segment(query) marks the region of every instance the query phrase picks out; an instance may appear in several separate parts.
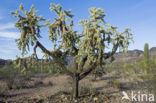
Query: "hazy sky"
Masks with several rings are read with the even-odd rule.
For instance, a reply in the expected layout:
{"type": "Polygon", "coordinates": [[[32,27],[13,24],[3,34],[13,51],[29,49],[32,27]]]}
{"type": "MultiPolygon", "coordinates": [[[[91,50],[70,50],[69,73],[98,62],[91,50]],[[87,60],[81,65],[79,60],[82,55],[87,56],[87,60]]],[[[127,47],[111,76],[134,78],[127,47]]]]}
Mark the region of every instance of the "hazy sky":
{"type": "MultiPolygon", "coordinates": [[[[123,31],[126,27],[130,27],[132,30],[133,35],[135,43],[130,45],[129,50],[135,49],[139,49],[143,50],[144,44],[145,42],[149,43],[149,47],[151,47],[156,46],[156,0],[1,0],[0,7],[0,58],[7,59],[15,59],[16,55],[19,55],[20,53],[16,46],[15,39],[19,37],[20,36],[20,32],[14,27],[14,24],[17,19],[15,19],[11,14],[10,16],[10,11],[14,11],[18,8],[21,3],[23,3],[25,9],[28,11],[32,4],[36,7],[34,8],[39,10],[38,16],[39,15],[43,15],[44,18],[53,20],[52,18],[54,14],[50,12],[49,7],[50,7],[50,3],[61,4],[65,10],[72,9],[72,13],[75,15],[74,18],[74,22],[76,26],[75,29],[76,30],[80,32],[81,28],[77,26],[79,20],[82,19],[87,19],[89,15],[88,9],[92,7],[95,7],[104,9],[106,15],[105,17],[105,21],[109,24],[114,25],[112,26],[117,26],[119,31],[123,31]]],[[[43,29],[41,33],[42,37],[41,42],[49,48],[51,47],[50,41],[46,40],[48,39],[48,34],[47,29],[43,29]]],[[[42,51],[38,50],[38,54],[42,51]]]]}

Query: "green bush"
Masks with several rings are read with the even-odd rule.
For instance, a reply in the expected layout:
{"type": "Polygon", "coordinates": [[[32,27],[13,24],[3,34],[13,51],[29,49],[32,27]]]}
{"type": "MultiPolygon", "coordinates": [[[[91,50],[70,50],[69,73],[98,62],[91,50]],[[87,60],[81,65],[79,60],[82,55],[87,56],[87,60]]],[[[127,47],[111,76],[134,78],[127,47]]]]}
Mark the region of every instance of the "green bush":
{"type": "Polygon", "coordinates": [[[96,94],[96,92],[97,92],[95,88],[89,85],[85,85],[85,86],[80,87],[79,91],[80,95],[88,95],[92,96],[96,94]]]}
{"type": "Polygon", "coordinates": [[[123,89],[121,87],[121,83],[116,79],[115,78],[111,79],[111,81],[109,83],[110,85],[114,87],[119,89],[119,90],[123,89]]]}

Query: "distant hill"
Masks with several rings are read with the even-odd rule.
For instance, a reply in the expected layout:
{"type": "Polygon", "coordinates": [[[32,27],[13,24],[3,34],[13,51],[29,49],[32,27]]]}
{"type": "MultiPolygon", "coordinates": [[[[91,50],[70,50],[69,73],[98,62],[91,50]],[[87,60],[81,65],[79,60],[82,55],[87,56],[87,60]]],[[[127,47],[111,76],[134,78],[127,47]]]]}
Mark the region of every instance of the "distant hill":
{"type": "MultiPolygon", "coordinates": [[[[142,59],[143,59],[143,51],[139,50],[131,50],[126,53],[120,53],[120,52],[115,54],[114,57],[115,59],[111,64],[110,59],[106,60],[107,65],[108,64],[117,65],[124,63],[131,63],[139,61],[142,59]]],[[[8,60],[0,59],[0,65],[10,65],[12,64],[12,60],[10,59],[8,60]]],[[[150,55],[150,57],[156,57],[156,47],[152,47],[149,51],[150,55]]],[[[68,64],[69,65],[73,65],[73,58],[72,56],[68,56],[67,55],[66,60],[68,64]]]]}
{"type": "MultiPolygon", "coordinates": [[[[111,63],[114,65],[118,65],[124,63],[131,63],[139,61],[143,59],[143,51],[139,50],[131,50],[126,53],[116,53],[114,56],[115,60],[111,63]]],[[[156,57],[156,47],[152,47],[149,51],[150,57],[156,57]]],[[[110,63],[108,58],[107,63],[110,63]]]]}
{"type": "Polygon", "coordinates": [[[2,59],[0,59],[0,65],[11,65],[12,64],[12,60],[10,59],[6,60],[2,59]]]}
{"type": "MultiPolygon", "coordinates": [[[[126,53],[116,53],[114,56],[115,59],[111,64],[110,59],[110,58],[106,60],[106,62],[107,64],[118,65],[125,63],[131,63],[139,61],[143,59],[143,51],[141,50],[136,50],[138,49],[134,50],[130,50],[126,53]]],[[[152,47],[149,51],[150,57],[156,57],[156,47],[152,47]]],[[[73,57],[72,56],[68,56],[66,59],[66,61],[67,61],[69,65],[73,65],[73,57]]]]}

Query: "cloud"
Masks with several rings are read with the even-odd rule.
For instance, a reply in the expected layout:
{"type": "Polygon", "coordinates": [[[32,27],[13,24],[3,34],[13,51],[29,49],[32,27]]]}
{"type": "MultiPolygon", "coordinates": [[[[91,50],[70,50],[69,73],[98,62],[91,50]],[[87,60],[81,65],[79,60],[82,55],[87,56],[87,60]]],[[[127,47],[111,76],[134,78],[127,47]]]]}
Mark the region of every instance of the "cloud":
{"type": "Polygon", "coordinates": [[[19,34],[20,35],[18,32],[10,32],[4,31],[0,31],[0,37],[10,38],[15,39],[19,38],[19,34]]]}
{"type": "MultiPolygon", "coordinates": [[[[16,28],[14,27],[14,23],[9,23],[5,24],[1,24],[0,26],[0,30],[12,29],[16,28]]],[[[1,16],[0,18],[1,20],[1,16]]]]}
{"type": "Polygon", "coordinates": [[[14,32],[9,30],[8,32],[8,29],[15,29],[14,24],[15,23],[7,23],[5,24],[0,24],[0,37],[10,38],[11,39],[17,39],[19,36],[20,35],[19,32],[14,32]]]}
{"type": "Polygon", "coordinates": [[[142,10],[145,15],[145,10],[146,12],[149,11],[153,11],[151,12],[155,11],[155,1],[153,0],[139,0],[141,1],[137,3],[130,9],[134,10],[138,10],[138,9],[142,10]]]}
{"type": "Polygon", "coordinates": [[[8,49],[1,49],[0,53],[4,53],[8,54],[12,53],[12,50],[8,49]]]}
{"type": "MultiPolygon", "coordinates": [[[[12,54],[17,51],[17,48],[15,43],[11,43],[11,44],[0,45],[0,53],[7,54],[12,54]]],[[[4,44],[3,42],[2,44],[4,44]]]]}
{"type": "Polygon", "coordinates": [[[0,58],[5,59],[15,59],[17,54],[18,54],[18,50],[16,46],[14,45],[16,44],[10,44],[12,45],[8,45],[0,46],[0,58]]]}

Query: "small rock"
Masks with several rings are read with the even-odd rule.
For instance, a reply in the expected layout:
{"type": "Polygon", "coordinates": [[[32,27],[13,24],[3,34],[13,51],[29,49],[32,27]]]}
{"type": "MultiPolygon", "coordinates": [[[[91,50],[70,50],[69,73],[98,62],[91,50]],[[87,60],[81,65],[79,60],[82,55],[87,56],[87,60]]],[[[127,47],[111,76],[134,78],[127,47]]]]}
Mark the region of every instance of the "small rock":
{"type": "Polygon", "coordinates": [[[66,96],[62,95],[60,96],[63,98],[66,96]]]}
{"type": "Polygon", "coordinates": [[[68,100],[67,96],[66,98],[65,96],[65,100],[68,100]]]}
{"type": "Polygon", "coordinates": [[[75,100],[73,101],[76,103],[79,101],[75,100]]]}
{"type": "Polygon", "coordinates": [[[96,97],[94,97],[93,100],[96,101],[99,99],[96,97]]]}

